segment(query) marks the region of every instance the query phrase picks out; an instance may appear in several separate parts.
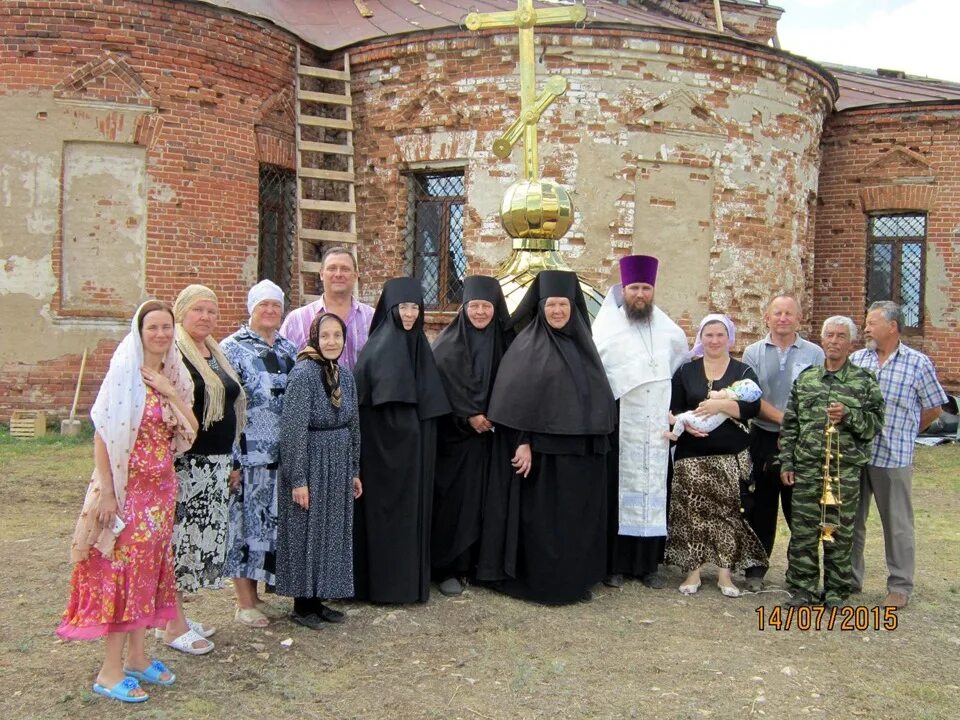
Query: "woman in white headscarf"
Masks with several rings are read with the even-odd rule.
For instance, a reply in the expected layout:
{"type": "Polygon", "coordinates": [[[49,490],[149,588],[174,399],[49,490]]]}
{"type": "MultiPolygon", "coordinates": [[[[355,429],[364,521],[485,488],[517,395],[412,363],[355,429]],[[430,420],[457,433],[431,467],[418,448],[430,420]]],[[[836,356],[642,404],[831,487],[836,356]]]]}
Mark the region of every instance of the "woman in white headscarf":
{"type": "Polygon", "coordinates": [[[200,428],[190,452],[177,459],[176,468],[179,485],[173,540],[178,597],[178,615],[167,626],[163,640],[172,648],[193,655],[203,655],[213,650],[214,644],[208,639],[214,631],[186,618],[182,609],[182,594],[206,588],[222,588],[227,547],[229,483],[240,478],[239,462],[235,462],[235,448],[244,425],[246,402],[238,376],[213,337],[218,317],[217,299],[213,291],[202,285],[190,285],[179,294],[173,307],[176,324],[176,344],[194,384],[193,410],[200,423],[200,428]]]}
{"type": "Polygon", "coordinates": [[[672,379],[671,414],[676,415],[690,410],[703,417],[722,413],[729,417],[718,427],[706,434],[690,428],[679,437],[674,454],[674,471],[669,510],[666,562],[680,567],[689,573],[678,590],[687,596],[696,593],[701,585],[701,567],[709,563],[719,567],[718,588],[725,597],[738,597],[740,592],[733,582],[730,572],[767,564],[767,554],[742,514],[740,489],[742,483],[748,483],[751,473],[749,421],[759,413],[760,400],[751,401],[711,398],[709,393],[727,388],[737,381],[747,379],[758,382],[753,370],[728,354],[735,341],[735,327],[726,315],[709,314],[701,321],[691,359],[677,370],[672,379]]]}
{"type": "Polygon", "coordinates": [[[95,693],[124,702],[140,703],[148,699],[138,681],[171,686],[176,678],[160,660],[150,661],[144,649],[145,628],[160,626],[175,615],[176,609],[171,541],[177,483],[173,465],[173,455],[189,448],[198,425],[190,406],[194,387],[174,345],[174,319],[170,307],[154,299],[141,305],[131,322],[131,330],[115,351],[91,413],[95,429],[95,467],[70,548],[74,567],[69,604],[56,633],[65,640],[105,638],[105,658],[92,689],[95,693]],[[125,645],[128,649],[126,663],[122,660],[125,645]]]}
{"type": "Polygon", "coordinates": [[[236,618],[238,622],[255,627],[267,626],[270,615],[278,616],[279,612],[260,600],[257,587],[258,581],[275,586],[278,499],[277,488],[281,426],[280,422],[289,375],[296,361],[298,347],[278,333],[283,318],[284,294],[281,288],[266,278],[253,286],[248,294],[249,321],[220,344],[225,355],[236,369],[247,398],[248,421],[240,437],[239,452],[241,476],[232,488],[229,505],[229,543],[225,573],[232,578],[237,602],[236,618]]]}

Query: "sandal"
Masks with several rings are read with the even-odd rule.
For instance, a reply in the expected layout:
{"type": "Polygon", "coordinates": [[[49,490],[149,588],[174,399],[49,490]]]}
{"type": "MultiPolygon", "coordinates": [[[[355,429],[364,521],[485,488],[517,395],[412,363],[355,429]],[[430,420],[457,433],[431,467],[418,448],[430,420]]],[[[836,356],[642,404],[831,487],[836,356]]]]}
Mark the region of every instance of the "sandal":
{"type": "Polygon", "coordinates": [[[241,608],[237,607],[235,614],[235,621],[247,626],[257,628],[264,628],[270,625],[270,619],[262,612],[256,608],[241,608]]]}
{"type": "Polygon", "coordinates": [[[138,671],[124,668],[124,673],[129,677],[135,678],[136,680],[164,686],[172,686],[177,678],[161,660],[153,660],[149,666],[143,671],[138,671]],[[169,678],[165,679],[161,676],[165,673],[169,674],[169,678]]]}
{"type": "Polygon", "coordinates": [[[723,585],[718,582],[718,587],[723,596],[731,598],[739,598],[743,594],[740,589],[733,585],[723,585]]]}
{"type": "Polygon", "coordinates": [[[261,600],[255,603],[255,609],[261,612],[269,619],[279,619],[287,616],[287,612],[284,610],[261,600]]]}
{"type": "Polygon", "coordinates": [[[685,584],[679,586],[679,592],[685,595],[691,595],[696,594],[699,590],[701,586],[701,582],[695,582],[697,583],[685,584]]]}
{"type": "MultiPolygon", "coordinates": [[[[189,628],[205,639],[212,637],[216,633],[217,629],[216,627],[205,627],[199,622],[186,617],[186,622],[189,628]]],[[[165,637],[165,632],[164,628],[156,628],[154,634],[157,639],[163,641],[165,637]]]]}
{"type": "Polygon", "coordinates": [[[191,629],[170,642],[164,642],[167,646],[190,655],[204,655],[214,650],[214,644],[191,629]],[[207,645],[199,647],[194,647],[194,643],[198,641],[203,641],[207,645]]]}
{"type": "Polygon", "coordinates": [[[93,692],[104,697],[117,700],[126,703],[141,703],[149,700],[149,695],[145,694],[141,695],[130,695],[132,691],[141,689],[139,683],[135,677],[127,677],[110,688],[101,685],[95,682],[92,687],[93,692]]]}

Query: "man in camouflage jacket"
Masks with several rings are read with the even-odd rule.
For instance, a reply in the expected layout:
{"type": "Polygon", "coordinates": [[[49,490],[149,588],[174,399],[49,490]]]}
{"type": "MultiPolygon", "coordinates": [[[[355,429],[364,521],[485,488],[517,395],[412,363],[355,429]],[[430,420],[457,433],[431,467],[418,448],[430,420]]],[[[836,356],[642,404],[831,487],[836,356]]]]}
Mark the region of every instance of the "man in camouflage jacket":
{"type": "Polygon", "coordinates": [[[820,577],[819,554],[824,468],[828,422],[833,428],[833,456],[829,464],[829,474],[836,478],[839,452],[839,488],[834,480],[831,490],[840,500],[840,506],[827,506],[824,523],[835,526],[832,542],[823,540],[823,603],[829,606],[841,605],[850,594],[852,583],[851,551],[855,516],[858,503],[860,470],[870,458],[872,440],[883,426],[884,402],[879,385],[873,373],[850,363],[848,359],[857,335],[856,325],[847,317],[835,316],[825,320],[821,335],[825,356],[825,365],[807,368],[796,379],[784,417],[780,439],[781,481],[793,487],[791,537],[788,550],[787,584],[792,596],[789,605],[819,604],[818,582],[820,577]]]}

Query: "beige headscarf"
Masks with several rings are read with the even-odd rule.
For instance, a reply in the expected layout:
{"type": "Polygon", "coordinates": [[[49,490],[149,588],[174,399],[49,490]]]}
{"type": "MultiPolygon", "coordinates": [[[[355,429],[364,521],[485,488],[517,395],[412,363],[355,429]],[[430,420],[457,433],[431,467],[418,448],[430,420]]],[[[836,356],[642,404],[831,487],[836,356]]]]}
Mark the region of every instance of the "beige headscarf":
{"type": "MultiPolygon", "coordinates": [[[[217,303],[217,298],[214,292],[204,285],[192,284],[183,289],[174,302],[173,309],[176,322],[176,345],[183,356],[198,371],[204,382],[204,404],[202,418],[198,418],[202,428],[207,429],[213,423],[222,419],[224,414],[225,394],[224,386],[219,377],[201,354],[193,340],[183,327],[182,322],[187,312],[198,302],[205,300],[217,303]]],[[[222,370],[241,387],[234,405],[236,417],[235,438],[238,442],[245,423],[246,396],[237,373],[212,336],[206,336],[205,345],[222,370]]]]}
{"type": "MultiPolygon", "coordinates": [[[[147,303],[143,303],[134,315],[129,333],[116,349],[91,411],[91,417],[96,431],[106,447],[118,510],[122,516],[124,510],[130,456],[137,438],[146,403],[146,388],[141,375],[144,356],[138,320],[147,303]]],[[[102,527],[98,521],[96,511],[102,481],[95,468],[88,486],[82,510],[77,522],[71,547],[71,560],[75,562],[87,558],[91,547],[95,547],[106,557],[111,558],[116,537],[109,528],[102,527]]],[[[187,419],[165,398],[160,398],[163,421],[173,431],[172,448],[176,455],[188,450],[196,436],[187,419]]],[[[172,343],[163,360],[162,372],[173,385],[181,399],[188,405],[192,403],[194,388],[190,375],[172,343]]]]}

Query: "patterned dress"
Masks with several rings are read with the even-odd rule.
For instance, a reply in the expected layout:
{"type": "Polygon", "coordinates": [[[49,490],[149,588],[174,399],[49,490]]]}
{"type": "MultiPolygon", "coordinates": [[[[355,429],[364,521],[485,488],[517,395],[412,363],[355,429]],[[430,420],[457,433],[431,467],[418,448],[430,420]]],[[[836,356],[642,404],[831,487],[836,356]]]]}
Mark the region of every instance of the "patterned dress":
{"type": "Polygon", "coordinates": [[[294,365],[297,352],[296,346],[284,337],[277,335],[272,346],[249,327],[245,326],[222,342],[222,350],[237,372],[247,398],[247,421],[241,436],[235,464],[239,462],[242,474],[241,486],[230,495],[228,548],[225,570],[225,576],[246,578],[274,585],[277,514],[277,498],[276,489],[279,453],[280,419],[288,376],[294,365]]]}
{"type": "Polygon", "coordinates": [[[143,416],[136,441],[129,460],[129,474],[124,507],[120,515],[126,525],[116,539],[113,556],[107,559],[97,548],[91,548],[88,557],[74,564],[70,599],[57,633],[63,639],[96,639],[108,633],[125,632],[143,628],[163,626],[176,615],[173,559],[171,549],[177,481],[173,470],[172,429],[163,422],[160,400],[154,391],[148,388],[143,416]]]}
{"type": "MultiPolygon", "coordinates": [[[[183,592],[194,592],[204,588],[222,588],[227,551],[229,476],[233,467],[233,449],[236,421],[234,403],[241,390],[238,384],[230,378],[213,357],[207,359],[209,366],[218,374],[225,390],[224,413],[222,419],[198,430],[197,437],[189,452],[177,458],[175,465],[178,482],[176,510],[173,540],[177,589],[183,592]]],[[[194,385],[193,413],[198,418],[202,418],[205,384],[199,372],[184,357],[184,364],[190,372],[194,385]]]]}
{"type": "Polygon", "coordinates": [[[360,432],[355,381],[349,370],[342,368],[340,374],[342,400],[340,409],[333,408],[325,391],[320,365],[310,359],[297,362],[288,383],[281,420],[280,450],[281,466],[278,490],[277,594],[301,598],[345,598],[354,595],[353,560],[353,528],[354,506],[352,478],[359,476],[360,448],[360,432]],[[306,511],[292,501],[292,488],[307,487],[309,491],[309,507],[306,511]]]}

